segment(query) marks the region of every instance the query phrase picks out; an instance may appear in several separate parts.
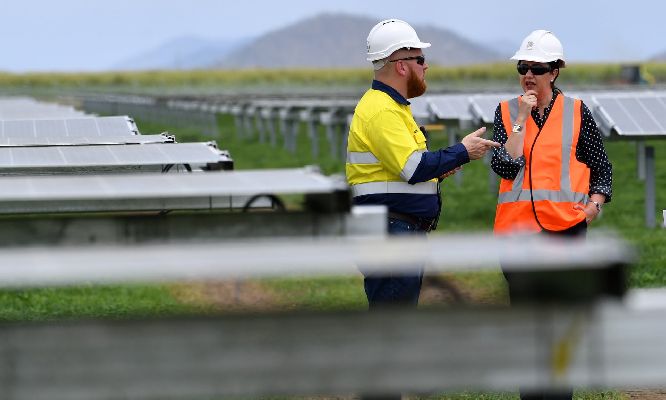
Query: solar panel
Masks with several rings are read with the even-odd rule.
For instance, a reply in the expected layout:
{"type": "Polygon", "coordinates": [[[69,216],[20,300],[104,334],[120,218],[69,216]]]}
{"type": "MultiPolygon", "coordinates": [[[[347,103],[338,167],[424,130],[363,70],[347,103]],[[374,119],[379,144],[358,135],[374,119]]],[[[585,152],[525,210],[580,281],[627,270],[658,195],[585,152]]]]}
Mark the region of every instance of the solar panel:
{"type": "Polygon", "coordinates": [[[113,116],[109,117],[82,118],[72,119],[37,119],[0,121],[0,137],[46,137],[50,136],[59,137],[67,136],[74,137],[89,136],[87,137],[102,136],[123,136],[136,135],[139,133],[135,123],[132,119],[126,116],[113,116]]]}
{"type": "Polygon", "coordinates": [[[592,97],[597,105],[594,114],[607,136],[613,133],[620,136],[634,138],[662,136],[666,135],[666,95],[661,93],[623,93],[619,94],[599,95],[592,97]]]}
{"type": "Polygon", "coordinates": [[[80,136],[73,137],[69,136],[22,137],[20,136],[0,137],[0,147],[19,147],[42,146],[66,146],[99,145],[141,144],[160,143],[175,143],[174,136],[166,134],[160,134],[158,135],[147,135],[99,136],[94,137],[80,136]]]}
{"type": "Polygon", "coordinates": [[[14,97],[16,98],[0,98],[0,120],[29,119],[60,118],[79,118],[87,116],[86,113],[76,110],[70,106],[62,106],[62,105],[38,102],[30,98],[14,97]]]}
{"type": "MultiPolygon", "coordinates": [[[[209,164],[228,165],[232,162],[228,152],[218,150],[212,143],[193,143],[167,144],[155,143],[157,144],[119,146],[113,145],[83,146],[18,147],[0,147],[0,172],[5,173],[24,173],[24,169],[29,173],[51,173],[59,170],[65,172],[76,168],[81,172],[98,167],[108,169],[134,167],[139,171],[143,167],[160,167],[165,165],[178,164],[204,165],[209,164]]],[[[157,168],[148,168],[154,170],[157,168]]]]}
{"type": "Polygon", "coordinates": [[[3,177],[3,189],[0,193],[0,213],[33,212],[94,211],[196,208],[238,208],[247,202],[248,197],[264,193],[278,194],[295,194],[334,193],[348,190],[346,183],[341,177],[326,177],[313,168],[285,169],[218,172],[214,171],[185,174],[68,175],[3,177]]]}
{"type": "MultiPolygon", "coordinates": [[[[587,106],[591,111],[593,108],[596,104],[594,100],[595,92],[564,92],[565,95],[573,98],[582,100],[587,106]]],[[[597,95],[600,92],[596,92],[597,95]]],[[[601,93],[605,93],[607,92],[603,92],[601,93]]]]}
{"type": "Polygon", "coordinates": [[[415,120],[416,120],[420,123],[426,123],[430,118],[431,114],[429,110],[429,106],[428,101],[426,97],[417,97],[409,100],[411,104],[410,106],[412,114],[415,120]]]}
{"type": "Polygon", "coordinates": [[[444,95],[438,95],[428,96],[431,111],[438,120],[449,120],[468,121],[472,119],[472,116],[470,112],[470,95],[464,94],[448,94],[444,95]]]}
{"type": "Polygon", "coordinates": [[[492,124],[494,121],[495,110],[501,101],[505,101],[518,96],[518,94],[504,93],[502,94],[493,94],[475,95],[471,97],[470,111],[476,121],[478,121],[484,124],[492,124]]]}

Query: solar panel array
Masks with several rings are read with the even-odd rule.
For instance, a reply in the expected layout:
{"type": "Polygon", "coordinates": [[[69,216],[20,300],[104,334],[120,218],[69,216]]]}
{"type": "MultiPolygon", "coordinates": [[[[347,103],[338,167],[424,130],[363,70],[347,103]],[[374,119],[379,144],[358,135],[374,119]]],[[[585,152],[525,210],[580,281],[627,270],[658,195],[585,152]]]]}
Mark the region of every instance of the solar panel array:
{"type": "MultiPolygon", "coordinates": [[[[215,142],[195,143],[176,143],[172,135],[141,135],[133,120],[126,116],[100,117],[81,115],[73,118],[69,109],[21,98],[17,99],[0,99],[0,110],[7,119],[0,119],[0,173],[2,181],[9,188],[0,195],[0,213],[11,213],[191,209],[223,209],[244,207],[250,197],[258,194],[287,192],[302,193],[336,192],[348,189],[343,181],[328,178],[313,170],[262,171],[238,173],[220,172],[196,173],[202,170],[233,170],[233,161],[227,151],[218,149],[215,142]],[[137,172],[165,172],[170,170],[186,170],[194,173],[166,175],[162,173],[141,174],[137,172]],[[32,115],[32,119],[19,119],[17,116],[32,115]]],[[[266,207],[273,205],[273,199],[263,197],[251,203],[251,207],[266,207]]]]}
{"type": "Polygon", "coordinates": [[[201,168],[230,169],[233,164],[228,152],[218,150],[214,142],[177,144],[172,135],[141,135],[134,121],[128,116],[95,117],[84,114],[69,107],[39,102],[26,98],[0,98],[0,174],[33,174],[111,172],[154,171],[167,171],[174,165],[185,165],[189,168],[201,168]]]}
{"type": "MultiPolygon", "coordinates": [[[[605,137],[647,138],[659,136],[666,136],[666,91],[595,91],[579,92],[564,93],[582,100],[592,112],[595,119],[605,137]]],[[[422,96],[418,103],[418,113],[414,116],[421,121],[440,122],[451,124],[464,123],[471,120],[475,123],[489,125],[493,123],[495,111],[500,102],[506,100],[517,97],[520,93],[501,93],[477,94],[439,94],[422,96]]]]}

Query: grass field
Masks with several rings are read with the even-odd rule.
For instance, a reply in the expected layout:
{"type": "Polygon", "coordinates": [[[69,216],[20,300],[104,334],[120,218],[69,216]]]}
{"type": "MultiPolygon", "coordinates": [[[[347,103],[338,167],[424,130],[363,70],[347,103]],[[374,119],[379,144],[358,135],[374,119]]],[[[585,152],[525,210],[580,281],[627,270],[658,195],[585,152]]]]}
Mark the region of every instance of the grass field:
{"type": "MultiPolygon", "coordinates": [[[[198,312],[234,312],[245,307],[263,309],[262,302],[271,302],[271,309],[305,308],[323,310],[365,308],[365,301],[360,277],[311,280],[291,279],[246,282],[236,286],[234,295],[229,294],[230,286],[224,284],[156,285],[97,287],[81,287],[62,289],[7,290],[0,291],[4,307],[0,308],[0,321],[39,320],[88,317],[120,318],[149,314],[165,315],[198,312]]],[[[591,229],[613,229],[637,247],[640,259],[631,272],[630,283],[632,287],[651,287],[666,286],[666,229],[645,229],[644,224],[644,186],[636,178],[636,146],[629,142],[607,142],[607,149],[614,168],[614,195],[612,203],[605,207],[603,216],[591,229]]],[[[492,226],[496,193],[489,191],[487,167],[480,161],[464,166],[462,185],[458,186],[451,178],[443,186],[444,209],[439,232],[480,231],[488,232],[492,226]]],[[[299,137],[297,155],[248,139],[236,138],[230,117],[219,116],[220,133],[217,139],[220,148],[230,150],[237,170],[260,168],[295,167],[317,163],[327,174],[343,172],[343,162],[324,155],[321,159],[312,159],[304,132],[299,137]]],[[[472,303],[502,303],[506,301],[506,290],[499,270],[473,274],[448,274],[444,276],[472,303]]],[[[666,206],[666,142],[653,141],[647,144],[655,146],[657,157],[657,195],[658,217],[666,206]]],[[[180,142],[211,139],[191,130],[173,130],[166,126],[138,120],[138,126],[145,135],[170,130],[180,142]]],[[[465,393],[432,397],[439,399],[516,399],[515,394],[495,394],[465,393]]],[[[581,393],[575,398],[593,400],[626,398],[622,394],[614,392],[581,393]]],[[[447,141],[443,132],[432,132],[432,147],[443,147],[447,141]]],[[[322,131],[320,154],[328,154],[322,131]]]]}
{"type": "MultiPolygon", "coordinates": [[[[230,92],[267,91],[298,92],[309,91],[322,92],[358,90],[364,88],[372,73],[366,68],[350,69],[292,69],[288,70],[268,69],[235,70],[129,71],[82,73],[33,73],[17,74],[0,72],[0,92],[33,95],[92,92],[96,93],[105,92],[165,95],[170,94],[218,94],[222,91],[230,92]]],[[[431,65],[428,72],[430,89],[467,90],[474,88],[482,90],[492,87],[512,87],[516,83],[514,63],[506,63],[452,66],[447,67],[431,65]]],[[[570,64],[558,82],[562,85],[611,85],[623,82],[621,63],[599,64],[570,64]]],[[[647,84],[666,84],[666,63],[653,62],[641,64],[641,75],[647,84]]]]}

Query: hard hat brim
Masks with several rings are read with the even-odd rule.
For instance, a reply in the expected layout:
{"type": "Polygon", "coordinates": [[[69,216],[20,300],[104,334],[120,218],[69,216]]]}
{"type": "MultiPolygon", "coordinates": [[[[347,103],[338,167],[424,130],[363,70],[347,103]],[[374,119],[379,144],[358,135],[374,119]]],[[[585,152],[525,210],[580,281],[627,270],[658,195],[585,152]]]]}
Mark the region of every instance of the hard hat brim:
{"type": "Polygon", "coordinates": [[[405,48],[411,49],[415,48],[422,49],[431,47],[431,43],[418,41],[420,42],[412,42],[404,43],[391,47],[395,47],[393,48],[385,49],[385,50],[373,53],[367,55],[367,61],[375,61],[383,59],[388,57],[396,51],[405,48]]]}
{"type": "Polygon", "coordinates": [[[548,63],[552,62],[559,61],[559,65],[560,64],[558,68],[564,68],[565,66],[565,61],[561,59],[557,58],[555,59],[542,57],[528,56],[516,54],[510,58],[510,60],[521,61],[527,61],[544,63],[548,63]]]}

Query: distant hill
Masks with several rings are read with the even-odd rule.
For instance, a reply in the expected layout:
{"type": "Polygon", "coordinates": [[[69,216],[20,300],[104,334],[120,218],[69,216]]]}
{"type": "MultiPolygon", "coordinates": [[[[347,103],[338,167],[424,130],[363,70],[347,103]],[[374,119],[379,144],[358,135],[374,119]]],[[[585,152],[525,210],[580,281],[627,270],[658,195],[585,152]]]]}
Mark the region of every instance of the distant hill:
{"type": "MultiPolygon", "coordinates": [[[[222,57],[216,66],[224,68],[280,68],[303,67],[319,68],[344,67],[367,67],[368,63],[365,59],[366,39],[369,31],[378,21],[378,19],[351,15],[326,13],[309,18],[294,24],[265,34],[222,57]]],[[[435,27],[414,25],[421,40],[433,43],[432,47],[425,51],[430,65],[456,65],[488,62],[507,59],[506,55],[501,55],[493,50],[471,41],[449,30],[435,27]]]]}
{"type": "Polygon", "coordinates": [[[173,39],[155,48],[134,55],[114,65],[111,69],[118,70],[184,69],[192,69],[209,68],[217,64],[222,57],[237,48],[248,43],[250,39],[234,40],[218,40],[204,39],[192,36],[186,36],[173,39]]]}
{"type": "Polygon", "coordinates": [[[650,58],[650,61],[666,61],[666,51],[664,51],[662,52],[657,54],[650,58]]]}
{"type": "MultiPolygon", "coordinates": [[[[254,39],[234,40],[212,40],[189,36],[177,38],[157,47],[135,55],[116,64],[112,69],[121,70],[226,68],[321,68],[370,67],[365,58],[366,39],[370,29],[379,21],[375,18],[342,14],[325,13],[309,18],[277,30],[266,33],[254,39]]],[[[447,29],[414,25],[421,40],[433,43],[432,47],[425,50],[430,65],[457,65],[489,62],[508,59],[508,55],[471,41],[447,29]]]]}

